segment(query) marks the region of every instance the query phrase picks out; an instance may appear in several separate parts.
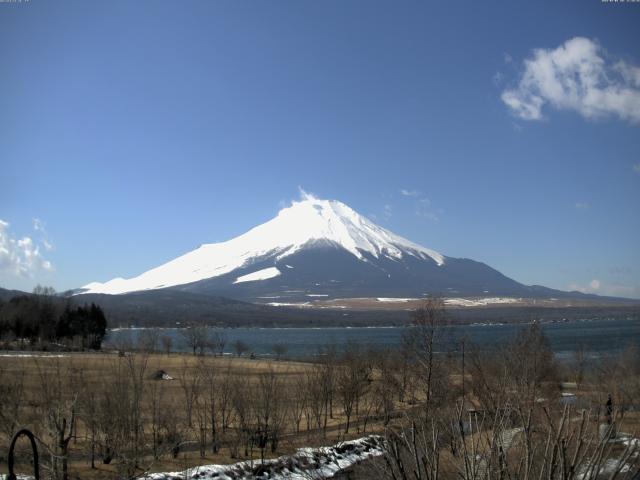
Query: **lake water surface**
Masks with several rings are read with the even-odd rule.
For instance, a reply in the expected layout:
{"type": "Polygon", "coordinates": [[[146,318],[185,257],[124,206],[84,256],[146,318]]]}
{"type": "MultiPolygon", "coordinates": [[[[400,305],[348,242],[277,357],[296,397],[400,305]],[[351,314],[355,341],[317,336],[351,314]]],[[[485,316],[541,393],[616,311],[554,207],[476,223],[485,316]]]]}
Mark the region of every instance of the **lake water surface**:
{"type": "MultiPolygon", "coordinates": [[[[339,349],[344,348],[349,342],[359,344],[362,348],[390,349],[400,344],[404,335],[411,332],[411,327],[328,327],[326,328],[228,328],[223,330],[227,340],[225,353],[233,353],[233,342],[240,340],[246,343],[252,352],[258,355],[271,355],[275,344],[284,344],[287,349],[287,357],[302,358],[316,355],[322,347],[333,344],[339,349]]],[[[581,348],[599,356],[618,352],[631,345],[640,347],[640,321],[631,320],[593,320],[549,323],[541,325],[552,349],[558,357],[571,357],[575,351],[581,348]]],[[[529,327],[526,325],[460,325],[443,327],[443,336],[452,344],[459,343],[464,337],[468,343],[473,343],[483,348],[497,347],[513,339],[521,329],[529,327]]],[[[143,329],[117,329],[109,332],[106,340],[106,344],[117,345],[127,340],[135,343],[143,329]]],[[[184,342],[178,329],[162,329],[160,335],[168,335],[173,337],[173,351],[187,351],[188,347],[184,342]]]]}

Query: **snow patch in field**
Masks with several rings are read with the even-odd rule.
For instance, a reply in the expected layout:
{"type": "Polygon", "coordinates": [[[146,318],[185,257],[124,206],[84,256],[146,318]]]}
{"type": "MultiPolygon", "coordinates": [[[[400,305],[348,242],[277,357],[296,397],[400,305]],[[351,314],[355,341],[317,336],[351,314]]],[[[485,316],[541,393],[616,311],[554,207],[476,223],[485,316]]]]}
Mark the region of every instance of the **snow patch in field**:
{"type": "Polygon", "coordinates": [[[346,441],[330,447],[310,448],[298,449],[297,453],[291,456],[283,456],[275,459],[265,460],[264,464],[259,461],[245,461],[230,465],[209,465],[197,467],[180,472],[152,473],[140,478],[151,480],[189,480],[193,479],[204,480],[247,480],[252,479],[267,480],[302,480],[314,478],[331,478],[337,473],[361,461],[384,454],[382,436],[370,436],[351,441],[346,441]]]}
{"type": "Polygon", "coordinates": [[[413,301],[419,299],[413,298],[392,298],[380,297],[376,299],[379,302],[390,302],[388,303],[395,302],[408,302],[413,301]]]}
{"type": "Polygon", "coordinates": [[[234,284],[246,282],[263,280],[273,278],[278,276],[282,273],[275,267],[271,267],[247,274],[239,277],[233,282],[234,284]]]}
{"type": "Polygon", "coordinates": [[[269,302],[271,303],[267,303],[267,305],[278,307],[310,307],[312,306],[310,302],[296,303],[276,302],[269,302]]]}
{"type": "Polygon", "coordinates": [[[517,303],[521,301],[521,298],[504,297],[489,297],[485,298],[448,298],[444,299],[445,305],[454,306],[472,307],[477,306],[484,306],[494,304],[506,304],[517,303]]]}
{"type": "Polygon", "coordinates": [[[9,357],[18,358],[22,357],[29,358],[27,357],[46,358],[63,358],[68,355],[56,354],[52,354],[30,353],[0,353],[0,357],[9,357]]]}

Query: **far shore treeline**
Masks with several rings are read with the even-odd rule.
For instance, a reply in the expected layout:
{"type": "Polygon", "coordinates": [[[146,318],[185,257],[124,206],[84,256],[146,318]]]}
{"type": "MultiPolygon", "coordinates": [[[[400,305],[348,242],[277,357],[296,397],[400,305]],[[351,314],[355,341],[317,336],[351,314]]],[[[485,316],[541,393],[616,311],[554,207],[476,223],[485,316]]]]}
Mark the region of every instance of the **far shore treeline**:
{"type": "Polygon", "coordinates": [[[76,305],[71,298],[58,296],[52,288],[37,286],[31,294],[16,295],[7,301],[0,300],[0,347],[5,348],[29,348],[41,350],[99,350],[107,330],[107,320],[101,307],[93,303],[76,305]]]}

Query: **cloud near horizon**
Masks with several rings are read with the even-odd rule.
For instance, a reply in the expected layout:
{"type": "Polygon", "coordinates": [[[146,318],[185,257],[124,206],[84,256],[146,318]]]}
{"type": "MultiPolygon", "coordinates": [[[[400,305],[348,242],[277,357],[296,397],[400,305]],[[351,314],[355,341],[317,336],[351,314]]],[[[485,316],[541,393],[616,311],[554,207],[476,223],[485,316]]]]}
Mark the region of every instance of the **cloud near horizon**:
{"type": "MultiPolygon", "coordinates": [[[[20,239],[14,238],[9,230],[10,223],[0,219],[0,274],[7,274],[20,277],[28,277],[38,271],[49,271],[53,270],[53,265],[41,255],[40,246],[30,237],[26,236],[20,239]]],[[[34,223],[34,229],[37,230],[36,223],[34,223]]]]}
{"type": "Polygon", "coordinates": [[[594,294],[608,296],[632,298],[640,298],[640,286],[625,285],[618,283],[606,283],[598,279],[593,278],[587,285],[572,283],[567,286],[569,291],[578,291],[587,294],[594,294]]]}
{"type": "Polygon", "coordinates": [[[542,120],[544,107],[549,107],[559,110],[569,110],[577,112],[586,119],[596,119],[614,116],[632,123],[640,123],[640,67],[619,59],[612,59],[601,45],[595,41],[584,37],[574,37],[555,49],[534,49],[532,57],[524,59],[524,68],[516,87],[504,90],[500,98],[517,117],[526,120],[542,120]]]}

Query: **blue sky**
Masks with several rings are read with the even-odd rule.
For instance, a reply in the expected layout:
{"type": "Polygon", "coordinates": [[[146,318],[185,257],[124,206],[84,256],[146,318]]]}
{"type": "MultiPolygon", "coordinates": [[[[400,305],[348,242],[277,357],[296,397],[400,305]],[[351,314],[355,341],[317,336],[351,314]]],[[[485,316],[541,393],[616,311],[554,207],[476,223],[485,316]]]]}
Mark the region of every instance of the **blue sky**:
{"type": "Polygon", "coordinates": [[[0,5],[0,287],[30,289],[38,282],[63,290],[95,281],[135,275],[205,243],[227,240],[274,216],[302,188],[321,197],[338,199],[399,234],[447,255],[481,260],[521,282],[640,298],[640,17],[640,3],[604,3],[599,0],[552,2],[230,1],[125,1],[87,2],[33,0],[0,5]]]}

